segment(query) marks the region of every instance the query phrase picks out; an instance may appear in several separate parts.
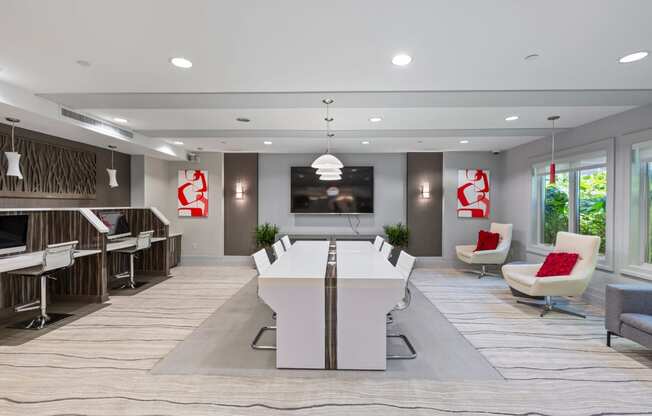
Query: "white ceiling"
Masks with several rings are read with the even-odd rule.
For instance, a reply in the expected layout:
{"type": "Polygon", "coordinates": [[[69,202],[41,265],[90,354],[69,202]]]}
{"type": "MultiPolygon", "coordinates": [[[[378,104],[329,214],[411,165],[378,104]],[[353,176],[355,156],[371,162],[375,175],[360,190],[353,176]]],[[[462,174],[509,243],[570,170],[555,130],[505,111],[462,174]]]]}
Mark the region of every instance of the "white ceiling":
{"type": "Polygon", "coordinates": [[[322,97],[334,97],[334,151],[503,150],[545,135],[548,115],[559,114],[561,128],[570,128],[652,102],[652,58],[628,65],[618,64],[618,57],[630,52],[652,49],[651,0],[549,0],[545,2],[525,2],[521,0],[467,1],[423,0],[419,1],[337,0],[327,2],[244,0],[225,2],[197,0],[190,3],[168,0],[59,1],[5,0],[0,18],[0,37],[4,40],[0,57],[0,80],[24,88],[46,99],[109,120],[119,116],[128,119],[127,127],[153,139],[183,140],[187,149],[293,152],[318,152],[324,147],[322,97]],[[185,56],[195,64],[190,70],[177,69],[167,62],[172,56],[185,56]],[[391,57],[399,52],[409,53],[415,60],[407,67],[392,66],[391,57]],[[369,123],[368,118],[377,115],[384,117],[382,123],[369,123]],[[249,124],[235,122],[236,116],[252,118],[249,124]],[[506,123],[504,117],[519,114],[519,121],[506,123]],[[522,59],[533,52],[541,56],[534,61],[522,59]],[[473,137],[468,145],[460,145],[459,139],[473,137]],[[87,68],[77,64],[78,59],[91,62],[87,68]],[[275,142],[271,147],[261,144],[266,138],[275,142]],[[366,137],[371,145],[359,144],[366,137]]]}

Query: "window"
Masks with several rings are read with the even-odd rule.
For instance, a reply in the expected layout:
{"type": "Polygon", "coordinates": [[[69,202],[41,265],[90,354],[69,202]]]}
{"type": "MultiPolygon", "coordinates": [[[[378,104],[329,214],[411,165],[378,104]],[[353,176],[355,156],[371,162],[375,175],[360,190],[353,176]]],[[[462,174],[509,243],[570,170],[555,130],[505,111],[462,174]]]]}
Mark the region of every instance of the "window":
{"type": "Polygon", "coordinates": [[[652,141],[633,145],[632,158],[632,162],[630,206],[630,252],[629,264],[635,266],[652,266],[652,141]]]}
{"type": "Polygon", "coordinates": [[[609,245],[607,229],[608,221],[608,176],[607,151],[599,151],[575,157],[562,158],[556,161],[557,172],[554,185],[549,183],[549,161],[542,162],[533,166],[533,201],[537,211],[534,238],[533,243],[543,248],[554,245],[557,231],[568,231],[588,235],[595,235],[601,237],[600,253],[605,256],[609,245]]]}

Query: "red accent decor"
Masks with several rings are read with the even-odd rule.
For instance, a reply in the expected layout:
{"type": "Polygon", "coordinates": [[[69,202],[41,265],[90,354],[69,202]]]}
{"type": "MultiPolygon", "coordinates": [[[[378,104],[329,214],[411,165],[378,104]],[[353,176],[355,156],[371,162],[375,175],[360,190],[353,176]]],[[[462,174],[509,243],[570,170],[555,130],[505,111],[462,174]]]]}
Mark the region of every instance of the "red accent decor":
{"type": "Polygon", "coordinates": [[[556,252],[548,254],[543,264],[535,276],[539,277],[560,276],[568,276],[572,271],[579,258],[579,254],[575,253],[556,252]]]}
{"type": "Polygon", "coordinates": [[[555,163],[551,163],[550,166],[550,171],[549,175],[550,179],[549,182],[551,184],[555,184],[556,180],[556,167],[555,163]]]}
{"type": "Polygon", "coordinates": [[[481,230],[479,232],[477,245],[474,251],[495,250],[499,244],[500,238],[500,234],[496,233],[492,233],[487,231],[481,230]]]}
{"type": "Polygon", "coordinates": [[[481,169],[467,169],[458,171],[457,206],[458,217],[465,218],[488,218],[490,211],[490,202],[489,193],[490,189],[489,180],[489,172],[481,169]]]}
{"type": "Polygon", "coordinates": [[[179,185],[177,190],[178,208],[178,216],[203,217],[208,216],[208,188],[207,171],[197,170],[179,170],[179,185]]]}

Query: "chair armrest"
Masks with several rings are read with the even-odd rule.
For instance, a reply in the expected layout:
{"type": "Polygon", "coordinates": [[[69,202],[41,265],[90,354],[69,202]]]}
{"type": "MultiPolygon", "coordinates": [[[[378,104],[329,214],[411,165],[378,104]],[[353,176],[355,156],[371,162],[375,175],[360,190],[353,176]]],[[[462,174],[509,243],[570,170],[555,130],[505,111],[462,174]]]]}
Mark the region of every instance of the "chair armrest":
{"type": "Polygon", "coordinates": [[[623,284],[611,284],[606,286],[605,325],[606,329],[619,335],[620,325],[620,315],[623,313],[629,313],[652,314],[652,286],[629,285],[623,284]]]}

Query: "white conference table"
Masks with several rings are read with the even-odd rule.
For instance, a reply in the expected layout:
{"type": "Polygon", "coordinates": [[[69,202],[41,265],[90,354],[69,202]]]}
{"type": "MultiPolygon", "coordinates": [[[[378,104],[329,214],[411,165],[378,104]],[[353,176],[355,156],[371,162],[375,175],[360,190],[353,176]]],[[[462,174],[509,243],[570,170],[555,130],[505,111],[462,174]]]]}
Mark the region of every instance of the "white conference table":
{"type": "MultiPolygon", "coordinates": [[[[386,366],[386,314],[403,298],[405,279],[369,242],[355,241],[337,241],[337,258],[336,331],[337,369],[355,369],[384,370],[386,366]]],[[[298,241],[284,254],[259,276],[259,295],[277,314],[277,368],[325,368],[326,356],[326,340],[325,281],[329,245],[329,241],[298,241]]]]}

